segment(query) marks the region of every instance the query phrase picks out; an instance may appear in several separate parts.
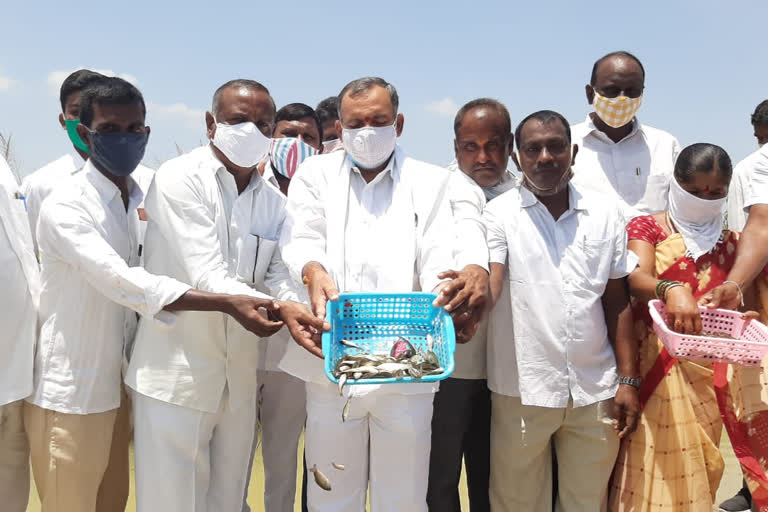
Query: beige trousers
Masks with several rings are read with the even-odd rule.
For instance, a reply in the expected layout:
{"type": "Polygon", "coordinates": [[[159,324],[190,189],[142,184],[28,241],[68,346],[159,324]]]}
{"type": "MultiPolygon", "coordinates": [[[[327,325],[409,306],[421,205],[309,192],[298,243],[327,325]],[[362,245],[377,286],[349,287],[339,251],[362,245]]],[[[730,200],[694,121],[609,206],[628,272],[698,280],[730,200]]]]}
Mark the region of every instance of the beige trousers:
{"type": "Polygon", "coordinates": [[[26,512],[29,494],[29,452],[28,443],[24,431],[23,411],[24,405],[23,399],[0,406],[0,508],[5,512],[26,512]]]}
{"type": "Polygon", "coordinates": [[[42,506],[42,512],[120,512],[124,510],[129,490],[128,444],[130,439],[130,429],[128,423],[129,402],[123,397],[121,408],[101,413],[83,415],[62,413],[41,408],[27,403],[24,410],[25,421],[30,447],[33,474],[42,506]]]}
{"type": "Polygon", "coordinates": [[[618,452],[619,440],[611,425],[610,411],[613,401],[609,400],[578,408],[570,406],[564,409],[538,407],[522,405],[520,398],[492,393],[491,459],[490,498],[492,512],[552,511],[552,480],[551,443],[554,443],[558,464],[558,495],[555,507],[556,512],[595,512],[607,510],[607,486],[618,452]]]}

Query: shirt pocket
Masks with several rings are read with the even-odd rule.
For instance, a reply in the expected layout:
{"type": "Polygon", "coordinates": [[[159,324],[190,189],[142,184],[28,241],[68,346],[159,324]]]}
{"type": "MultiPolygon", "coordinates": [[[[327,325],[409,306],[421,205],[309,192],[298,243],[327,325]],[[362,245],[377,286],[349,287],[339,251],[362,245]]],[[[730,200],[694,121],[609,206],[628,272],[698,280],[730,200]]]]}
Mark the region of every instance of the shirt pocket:
{"type": "Polygon", "coordinates": [[[577,293],[581,292],[592,293],[602,296],[610,274],[611,264],[614,251],[613,243],[611,239],[586,238],[577,244],[575,256],[578,260],[574,262],[575,274],[580,278],[574,283],[577,293]]]}
{"type": "Polygon", "coordinates": [[[250,285],[262,285],[277,244],[277,240],[272,240],[256,235],[250,234],[244,239],[238,256],[237,271],[237,276],[239,280],[250,285]]]}

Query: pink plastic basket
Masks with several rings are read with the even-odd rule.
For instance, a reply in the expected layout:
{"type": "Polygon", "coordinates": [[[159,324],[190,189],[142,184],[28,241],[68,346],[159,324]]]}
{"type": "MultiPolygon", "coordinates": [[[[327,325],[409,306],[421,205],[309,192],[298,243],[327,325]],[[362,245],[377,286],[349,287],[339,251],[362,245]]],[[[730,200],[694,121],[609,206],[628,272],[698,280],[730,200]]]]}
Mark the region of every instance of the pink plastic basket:
{"type": "Polygon", "coordinates": [[[735,339],[729,339],[706,336],[687,335],[674,332],[668,326],[666,320],[666,304],[659,300],[651,300],[649,304],[650,315],[654,323],[654,330],[672,357],[709,362],[719,362],[737,364],[743,366],[758,366],[768,351],[768,327],[755,320],[745,321],[739,312],[721,309],[700,308],[703,331],[711,333],[723,333],[735,339]]]}

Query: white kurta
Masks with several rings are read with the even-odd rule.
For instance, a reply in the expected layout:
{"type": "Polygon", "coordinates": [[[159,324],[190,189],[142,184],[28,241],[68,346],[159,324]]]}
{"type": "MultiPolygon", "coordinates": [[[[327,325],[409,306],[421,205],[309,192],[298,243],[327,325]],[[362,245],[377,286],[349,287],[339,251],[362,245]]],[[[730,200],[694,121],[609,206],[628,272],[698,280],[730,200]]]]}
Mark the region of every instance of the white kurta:
{"type": "Polygon", "coordinates": [[[32,392],[33,361],[37,332],[37,311],[40,283],[38,266],[35,257],[27,215],[18,183],[4,159],[0,158],[0,268],[3,292],[0,298],[0,351],[3,355],[0,359],[0,406],[25,398],[32,392]]]}
{"type": "Polygon", "coordinates": [[[135,335],[136,311],[158,325],[171,325],[177,315],[161,310],[191,288],[171,278],[150,274],[138,265],[139,220],[136,210],[144,195],[132,177],[128,179],[130,195],[127,212],[118,188],[88,161],[82,172],[63,183],[45,201],[41,210],[37,233],[40,241],[41,275],[40,321],[42,325],[35,361],[34,392],[28,401],[42,408],[72,414],[100,413],[119,407],[124,351],[135,335]]]}
{"type": "MultiPolygon", "coordinates": [[[[283,264],[277,246],[285,214],[283,196],[265,183],[258,172],[253,172],[249,186],[239,195],[233,177],[206,146],[165,163],[157,172],[146,201],[145,209],[149,218],[146,237],[145,266],[151,272],[171,276],[204,291],[269,298],[268,294],[256,290],[265,287],[280,299],[296,299],[287,270],[283,264]]],[[[141,321],[125,382],[134,390],[159,400],[212,413],[217,411],[226,385],[233,408],[255,399],[259,338],[247,331],[233,319],[220,312],[180,312],[172,329],[164,329],[151,322],[141,321]]]]}
{"type": "MultiPolygon", "coordinates": [[[[310,260],[322,263],[342,292],[408,292],[416,290],[431,291],[438,283],[437,273],[454,267],[455,222],[451,213],[448,186],[452,175],[445,170],[407,158],[398,147],[385,170],[367,184],[343,151],[314,157],[303,163],[291,182],[286,223],[281,239],[284,259],[296,281],[300,282],[302,269],[310,260]]],[[[432,393],[438,387],[429,383],[349,386],[344,392],[354,398],[349,420],[343,423],[341,413],[345,400],[323,375],[321,359],[293,359],[290,348],[280,366],[290,371],[289,367],[307,381],[307,426],[305,444],[308,467],[315,465],[333,476],[333,492],[327,493],[310,482],[308,490],[309,511],[357,512],[365,507],[366,488],[370,480],[371,511],[426,512],[426,495],[432,412],[432,393]],[[341,456],[347,470],[330,473],[329,464],[341,456]]]]}

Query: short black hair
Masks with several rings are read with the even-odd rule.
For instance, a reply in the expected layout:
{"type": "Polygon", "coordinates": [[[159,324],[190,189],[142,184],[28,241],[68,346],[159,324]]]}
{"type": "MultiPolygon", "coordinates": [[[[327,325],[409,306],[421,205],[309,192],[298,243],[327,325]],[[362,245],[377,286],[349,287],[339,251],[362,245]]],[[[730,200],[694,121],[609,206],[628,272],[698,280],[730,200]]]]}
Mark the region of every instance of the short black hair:
{"type": "Polygon", "coordinates": [[[89,85],[81,91],[80,106],[80,120],[82,124],[89,128],[93,120],[94,112],[94,105],[116,105],[114,104],[124,105],[136,103],[140,104],[144,115],[146,115],[146,106],[141,92],[133,85],[125,80],[115,77],[102,77],[104,78],[89,85]]]}
{"type": "Polygon", "coordinates": [[[502,103],[497,100],[489,98],[479,98],[470,101],[460,108],[455,117],[454,124],[454,131],[457,138],[465,117],[471,110],[482,107],[494,110],[501,116],[504,124],[505,136],[508,137],[511,133],[511,120],[510,115],[507,109],[502,103]]]}
{"type": "Polygon", "coordinates": [[[751,116],[751,123],[753,126],[760,125],[768,125],[768,100],[765,100],[756,106],[754,113],[751,116]]]}
{"type": "Polygon", "coordinates": [[[270,98],[271,104],[272,102],[273,111],[276,111],[276,106],[268,89],[262,84],[256,81],[248,79],[235,79],[227,82],[218,87],[214,93],[212,101],[212,107],[211,112],[215,118],[219,108],[219,101],[223,91],[229,88],[237,88],[244,87],[256,91],[260,91],[266,93],[270,98]]]}
{"type": "Polygon", "coordinates": [[[68,75],[63,82],[61,86],[59,95],[62,112],[64,112],[67,100],[74,92],[80,92],[89,85],[106,77],[99,73],[86,69],[80,69],[68,75]]]}
{"type": "Polygon", "coordinates": [[[321,101],[317,106],[315,110],[322,125],[328,121],[335,121],[339,119],[338,112],[338,96],[331,96],[321,101]]]}
{"type": "Polygon", "coordinates": [[[564,127],[569,144],[571,143],[571,132],[569,124],[565,117],[557,112],[549,110],[542,110],[533,113],[525,117],[517,126],[515,132],[515,141],[517,149],[519,150],[521,146],[521,133],[525,124],[530,121],[535,120],[545,124],[555,121],[560,122],[564,127]]]}
{"type": "Polygon", "coordinates": [[[341,116],[341,106],[343,98],[348,94],[351,97],[355,97],[367,91],[376,86],[382,87],[386,89],[390,97],[391,102],[395,115],[398,113],[399,103],[399,97],[396,88],[390,83],[379,77],[364,77],[352,81],[345,85],[338,96],[337,112],[339,117],[341,116]]]}
{"type": "Polygon", "coordinates": [[[319,134],[319,139],[322,140],[323,136],[323,131],[322,124],[315,110],[311,107],[302,103],[291,103],[282,107],[277,111],[275,119],[275,126],[281,121],[297,121],[304,118],[310,117],[315,121],[319,134]]]}
{"type": "Polygon", "coordinates": [[[695,143],[684,148],[680,153],[675,163],[674,170],[674,176],[678,182],[688,183],[692,180],[695,173],[707,173],[718,170],[729,184],[732,174],[732,163],[730,158],[726,151],[721,147],[710,143],[695,143]]]}
{"type": "Polygon", "coordinates": [[[590,85],[594,86],[597,78],[597,73],[599,65],[604,61],[610,58],[617,57],[622,57],[630,59],[635,61],[639,66],[641,70],[643,77],[643,81],[645,78],[645,70],[643,65],[639,58],[633,54],[627,51],[619,50],[621,51],[617,51],[611,52],[603,56],[596,61],[595,62],[592,69],[590,81],[590,85]]]}

